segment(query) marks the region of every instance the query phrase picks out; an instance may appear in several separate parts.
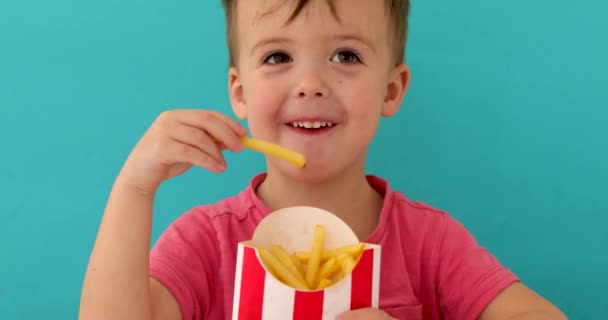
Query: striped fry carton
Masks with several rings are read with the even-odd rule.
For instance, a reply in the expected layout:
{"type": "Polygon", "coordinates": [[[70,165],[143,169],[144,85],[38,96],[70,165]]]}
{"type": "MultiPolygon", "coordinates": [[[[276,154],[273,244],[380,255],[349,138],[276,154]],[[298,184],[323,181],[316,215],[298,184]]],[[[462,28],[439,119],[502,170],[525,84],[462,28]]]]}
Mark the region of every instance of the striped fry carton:
{"type": "Polygon", "coordinates": [[[353,270],[339,281],[324,289],[318,290],[303,290],[294,288],[279,280],[265,265],[260,257],[258,248],[279,244],[289,252],[302,251],[311,251],[315,225],[324,225],[326,232],[323,248],[330,249],[360,243],[354,233],[344,222],[331,213],[317,208],[307,207],[292,207],[276,211],[267,216],[256,228],[252,240],[240,243],[238,247],[232,320],[243,320],[304,319],[309,320],[334,319],[338,315],[346,311],[369,307],[378,308],[381,252],[381,246],[366,243],[353,270]]]}

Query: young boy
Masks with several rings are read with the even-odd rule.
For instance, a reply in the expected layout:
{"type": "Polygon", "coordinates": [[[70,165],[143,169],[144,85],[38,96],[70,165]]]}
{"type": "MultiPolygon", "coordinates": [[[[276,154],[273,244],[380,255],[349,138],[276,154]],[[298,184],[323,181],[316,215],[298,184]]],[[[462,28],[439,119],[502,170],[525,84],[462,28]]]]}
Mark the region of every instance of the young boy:
{"type": "Polygon", "coordinates": [[[398,111],[410,80],[409,68],[402,63],[409,6],[408,0],[237,0],[224,0],[227,17],[230,53],[229,94],[235,114],[241,119],[247,119],[251,135],[295,150],[305,155],[307,163],[303,170],[276,158],[267,157],[267,172],[256,176],[242,193],[215,204],[194,208],[172,224],[149,253],[153,201],[156,190],[162,182],[185,172],[194,165],[221,173],[227,166],[221,153],[224,148],[237,152],[242,150],[240,138],[248,133],[237,122],[220,113],[202,110],[178,110],[163,113],[148,130],[129,156],[117,178],[108,202],[84,281],[80,313],[80,319],[231,319],[237,242],[250,239],[258,222],[272,210],[299,205],[318,207],[332,212],[349,224],[361,240],[382,245],[382,266],[379,309],[365,309],[344,313],[340,319],[563,319],[564,315],[550,303],[523,285],[520,280],[480,246],[462,225],[445,213],[407,199],[381,178],[366,175],[364,171],[367,150],[382,117],[390,117],[398,111]]]}

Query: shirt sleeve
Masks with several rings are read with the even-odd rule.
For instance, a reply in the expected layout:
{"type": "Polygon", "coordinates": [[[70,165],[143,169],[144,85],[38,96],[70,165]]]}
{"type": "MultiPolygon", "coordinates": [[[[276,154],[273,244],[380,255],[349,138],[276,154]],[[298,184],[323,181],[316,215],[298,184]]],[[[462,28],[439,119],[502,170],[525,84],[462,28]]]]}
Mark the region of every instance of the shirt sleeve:
{"type": "Polygon", "coordinates": [[[153,248],[150,255],[150,276],[158,280],[173,294],[181,310],[183,320],[201,320],[207,318],[206,314],[210,308],[212,288],[214,284],[212,275],[218,273],[217,259],[211,258],[218,256],[217,236],[209,217],[201,210],[194,209],[188,212],[171,224],[159,238],[153,248]]]}
{"type": "Polygon", "coordinates": [[[448,215],[439,255],[438,293],[439,305],[446,319],[477,319],[486,306],[505,288],[513,282],[519,281],[518,277],[508,269],[502,266],[494,256],[483,247],[479,245],[472,235],[468,232],[462,224],[448,215]]]}

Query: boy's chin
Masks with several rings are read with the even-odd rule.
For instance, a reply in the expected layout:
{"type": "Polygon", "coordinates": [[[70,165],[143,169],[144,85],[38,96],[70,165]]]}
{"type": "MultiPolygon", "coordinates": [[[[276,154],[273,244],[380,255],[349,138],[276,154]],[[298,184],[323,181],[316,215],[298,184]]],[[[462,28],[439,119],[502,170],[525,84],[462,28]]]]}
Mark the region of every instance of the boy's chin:
{"type": "Polygon", "coordinates": [[[299,168],[291,164],[285,162],[273,161],[272,166],[284,177],[297,183],[315,184],[319,184],[330,180],[336,176],[337,172],[328,166],[323,164],[308,162],[304,168],[299,168]]]}

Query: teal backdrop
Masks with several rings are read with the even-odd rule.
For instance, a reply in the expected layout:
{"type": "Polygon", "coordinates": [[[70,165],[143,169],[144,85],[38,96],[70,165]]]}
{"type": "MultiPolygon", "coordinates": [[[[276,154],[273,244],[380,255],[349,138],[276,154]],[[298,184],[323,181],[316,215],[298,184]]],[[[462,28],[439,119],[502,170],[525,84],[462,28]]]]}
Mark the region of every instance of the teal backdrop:
{"type": "MultiPolygon", "coordinates": [[[[412,198],[448,211],[466,225],[476,238],[529,285],[563,309],[571,319],[608,319],[608,61],[608,2],[597,0],[413,1],[408,55],[414,78],[399,115],[384,121],[370,152],[368,172],[389,178],[393,186],[412,198]]],[[[2,0],[0,6],[0,319],[76,319],[84,271],[111,185],[126,156],[153,119],[163,110],[174,108],[209,108],[232,114],[227,96],[227,56],[220,0],[184,1],[16,1],[2,0]]],[[[155,203],[153,234],[155,240],[172,221],[189,208],[235,194],[247,185],[251,176],[265,169],[263,157],[250,151],[238,155],[228,154],[229,170],[217,176],[197,168],[163,185],[155,203]]]]}

